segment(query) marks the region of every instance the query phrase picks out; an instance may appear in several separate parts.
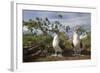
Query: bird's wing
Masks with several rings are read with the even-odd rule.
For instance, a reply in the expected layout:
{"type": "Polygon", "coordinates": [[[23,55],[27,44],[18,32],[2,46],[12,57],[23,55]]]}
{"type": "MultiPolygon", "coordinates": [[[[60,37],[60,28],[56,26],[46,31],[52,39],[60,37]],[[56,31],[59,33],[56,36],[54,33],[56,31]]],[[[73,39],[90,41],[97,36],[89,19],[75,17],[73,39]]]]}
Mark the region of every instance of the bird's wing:
{"type": "Polygon", "coordinates": [[[83,45],[81,40],[80,43],[80,48],[83,48],[83,45]]]}
{"type": "Polygon", "coordinates": [[[86,35],[80,35],[80,37],[78,38],[83,39],[87,37],[87,35],[86,35]]]}
{"type": "Polygon", "coordinates": [[[58,50],[58,51],[62,52],[63,51],[59,45],[57,46],[58,50]]]}
{"type": "Polygon", "coordinates": [[[72,42],[71,44],[74,49],[74,46],[72,42]]]}

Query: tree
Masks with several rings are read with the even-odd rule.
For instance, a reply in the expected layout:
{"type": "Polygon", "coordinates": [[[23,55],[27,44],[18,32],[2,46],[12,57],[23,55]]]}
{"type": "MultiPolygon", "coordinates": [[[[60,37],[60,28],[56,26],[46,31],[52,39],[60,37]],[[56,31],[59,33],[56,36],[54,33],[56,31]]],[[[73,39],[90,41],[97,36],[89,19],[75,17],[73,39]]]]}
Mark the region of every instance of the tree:
{"type": "MultiPolygon", "coordinates": [[[[35,20],[29,19],[30,20],[26,22],[24,21],[23,20],[23,25],[27,26],[28,28],[31,32],[32,33],[34,33],[38,31],[39,30],[40,30],[44,33],[42,34],[49,35],[50,35],[55,32],[58,32],[62,29],[59,29],[63,26],[59,21],[61,20],[57,19],[59,20],[57,21],[51,22],[48,17],[42,18],[38,17],[37,16],[35,20]]],[[[56,16],[59,16],[57,17],[61,19],[64,17],[60,14],[56,16]]]]}
{"type": "Polygon", "coordinates": [[[27,22],[23,21],[23,25],[26,26],[27,26],[27,27],[33,35],[33,30],[34,32],[35,33],[38,27],[38,26],[35,20],[29,19],[29,21],[25,21],[27,22]]]}
{"type": "Polygon", "coordinates": [[[70,29],[69,25],[67,26],[66,27],[66,31],[67,33],[70,29]]]}
{"type": "Polygon", "coordinates": [[[63,17],[60,13],[58,16],[59,18],[63,18],[63,17]]]}
{"type": "Polygon", "coordinates": [[[77,24],[76,29],[79,33],[80,34],[85,33],[83,32],[87,32],[86,31],[83,26],[79,25],[78,26],[77,24]]]}

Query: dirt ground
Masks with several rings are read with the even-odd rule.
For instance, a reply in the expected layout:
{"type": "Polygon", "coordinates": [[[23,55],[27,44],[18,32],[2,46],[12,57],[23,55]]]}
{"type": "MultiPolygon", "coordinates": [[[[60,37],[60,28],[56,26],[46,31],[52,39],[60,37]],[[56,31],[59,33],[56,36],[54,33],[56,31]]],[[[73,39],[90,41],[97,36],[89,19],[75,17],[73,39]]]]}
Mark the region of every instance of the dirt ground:
{"type": "Polygon", "coordinates": [[[50,55],[46,56],[35,56],[30,58],[29,57],[27,61],[23,61],[26,62],[39,62],[52,61],[61,61],[74,60],[86,60],[91,59],[91,52],[86,50],[82,51],[80,56],[73,56],[73,51],[69,50],[65,51],[62,53],[63,57],[53,56],[50,55]]]}
{"type": "Polygon", "coordinates": [[[87,60],[92,58],[88,55],[83,55],[85,56],[80,56],[68,57],[55,57],[49,56],[45,58],[39,58],[38,57],[37,62],[46,61],[63,61],[67,60],[65,61],[70,60],[87,60]]]}

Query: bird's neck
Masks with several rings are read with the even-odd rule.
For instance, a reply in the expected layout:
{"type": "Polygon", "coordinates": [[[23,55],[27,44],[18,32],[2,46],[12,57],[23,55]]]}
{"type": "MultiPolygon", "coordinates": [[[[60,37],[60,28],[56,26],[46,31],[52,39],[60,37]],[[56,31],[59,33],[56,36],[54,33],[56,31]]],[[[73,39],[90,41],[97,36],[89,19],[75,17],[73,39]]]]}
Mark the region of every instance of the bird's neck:
{"type": "Polygon", "coordinates": [[[57,33],[54,37],[54,40],[57,40],[58,42],[59,38],[57,33]]]}
{"type": "Polygon", "coordinates": [[[79,36],[77,32],[74,32],[74,36],[73,34],[74,39],[79,39],[79,36]]]}

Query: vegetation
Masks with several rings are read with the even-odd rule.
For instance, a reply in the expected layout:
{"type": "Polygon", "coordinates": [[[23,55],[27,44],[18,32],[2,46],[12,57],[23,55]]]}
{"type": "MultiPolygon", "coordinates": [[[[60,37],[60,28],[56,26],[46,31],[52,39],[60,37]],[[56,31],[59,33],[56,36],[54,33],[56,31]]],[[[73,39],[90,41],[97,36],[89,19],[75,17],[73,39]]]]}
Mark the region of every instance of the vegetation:
{"type": "MultiPolygon", "coordinates": [[[[52,35],[57,32],[60,34],[60,44],[61,48],[65,51],[70,50],[72,50],[72,41],[71,41],[66,33],[70,30],[70,27],[69,26],[65,26],[60,23],[58,19],[58,21],[51,22],[47,17],[44,18],[36,17],[36,19],[32,20],[33,19],[29,19],[29,21],[23,21],[23,27],[26,26],[27,26],[27,29],[32,33],[30,34],[23,34],[23,60],[24,62],[31,61],[37,61],[52,60],[51,57],[49,57],[54,51],[52,46],[52,42],[53,38],[52,35]],[[63,27],[64,27],[66,28],[62,30],[64,31],[61,31],[63,27]]],[[[89,32],[87,32],[87,37],[81,40],[85,49],[87,50],[87,48],[89,52],[90,51],[91,45],[91,33],[89,32]]],[[[79,31],[80,29],[81,33],[86,31],[81,27],[78,29],[79,31]]],[[[58,18],[61,19],[64,17],[62,15],[58,15],[58,18]]]]}

